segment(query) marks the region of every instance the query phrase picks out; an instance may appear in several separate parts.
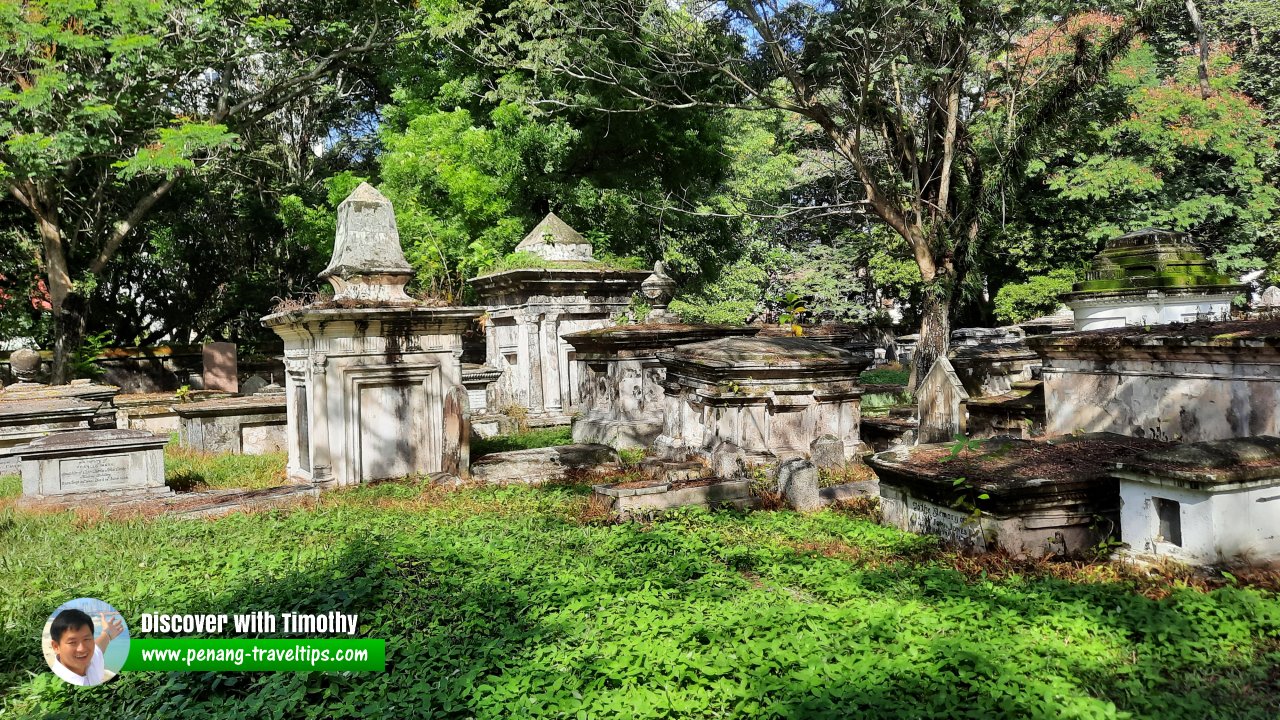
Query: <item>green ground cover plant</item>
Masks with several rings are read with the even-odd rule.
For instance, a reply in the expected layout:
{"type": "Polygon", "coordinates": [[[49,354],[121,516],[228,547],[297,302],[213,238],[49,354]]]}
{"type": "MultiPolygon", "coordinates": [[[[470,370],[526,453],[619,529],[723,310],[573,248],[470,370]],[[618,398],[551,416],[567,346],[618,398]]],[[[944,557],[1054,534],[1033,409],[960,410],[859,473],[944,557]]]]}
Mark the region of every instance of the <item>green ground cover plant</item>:
{"type": "Polygon", "coordinates": [[[491,453],[558,446],[572,444],[572,431],[570,426],[554,426],[556,427],[537,428],[515,433],[487,438],[473,438],[471,445],[471,458],[475,459],[491,453]]]}
{"type": "Polygon", "coordinates": [[[664,718],[1275,718],[1280,710],[1280,599],[1265,590],[1230,585],[1212,590],[1107,566],[1031,564],[949,555],[928,539],[874,524],[855,512],[675,512],[651,524],[587,522],[588,493],[580,486],[444,488],[412,480],[339,491],[299,506],[201,521],[72,513],[22,514],[8,507],[17,491],[9,477],[0,504],[0,638],[0,714],[6,717],[419,718],[593,717],[664,718]],[[132,619],[144,612],[340,611],[360,614],[360,635],[388,641],[386,673],[126,673],[101,688],[71,688],[44,671],[36,639],[49,612],[67,598],[103,597],[132,619]]]}
{"type": "Polygon", "coordinates": [[[865,370],[860,375],[860,379],[863,384],[868,385],[907,385],[910,373],[910,367],[895,364],[887,367],[865,370]]]}

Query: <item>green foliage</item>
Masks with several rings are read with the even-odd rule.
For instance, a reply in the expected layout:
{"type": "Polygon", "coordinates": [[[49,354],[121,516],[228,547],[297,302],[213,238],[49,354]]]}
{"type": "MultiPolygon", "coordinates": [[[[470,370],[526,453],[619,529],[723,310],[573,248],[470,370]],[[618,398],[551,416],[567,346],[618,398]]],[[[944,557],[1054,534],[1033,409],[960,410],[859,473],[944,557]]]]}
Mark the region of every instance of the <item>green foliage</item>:
{"type": "Polygon", "coordinates": [[[644,460],[647,455],[647,450],[644,448],[623,448],[618,450],[619,457],[624,467],[633,467],[637,466],[644,460]]]}
{"type": "Polygon", "coordinates": [[[860,382],[865,385],[906,385],[909,379],[910,367],[900,367],[898,368],[879,368],[863,371],[860,375],[860,382]]]}
{"type": "Polygon", "coordinates": [[[281,486],[288,482],[284,468],[287,461],[287,453],[269,453],[258,455],[246,455],[223,453],[204,453],[181,447],[175,442],[171,442],[164,450],[166,485],[182,492],[216,489],[244,488],[257,489],[281,486]]]}
{"type": "Polygon", "coordinates": [[[104,370],[97,362],[105,349],[115,344],[110,331],[104,331],[86,336],[79,347],[73,354],[69,363],[73,378],[96,378],[102,375],[104,370]]]}
{"type": "Polygon", "coordinates": [[[1076,110],[1074,125],[1048,142],[1031,166],[1025,197],[1010,209],[1028,220],[1015,220],[1002,227],[1000,246],[1009,250],[1009,257],[992,259],[996,265],[1014,260],[1026,275],[1046,275],[1048,270],[1079,266],[1107,238],[1150,225],[1191,232],[1226,273],[1237,274],[1269,266],[1279,245],[1274,227],[1280,216],[1280,194],[1275,173],[1280,166],[1280,131],[1266,121],[1263,107],[1240,90],[1246,79],[1229,46],[1215,45],[1210,64],[1211,96],[1203,99],[1196,78],[1196,56],[1180,53],[1167,57],[1157,42],[1138,43],[1113,71],[1109,82],[1076,110]]]}
{"type": "Polygon", "coordinates": [[[180,342],[262,332],[256,321],[278,294],[308,270],[271,219],[279,195],[311,192],[315,168],[340,155],[354,116],[369,112],[365,73],[351,69],[342,80],[334,77],[356,59],[368,59],[398,27],[400,6],[381,4],[376,9],[357,3],[281,3],[264,0],[186,2],[179,0],[44,1],[0,4],[0,185],[26,214],[20,226],[40,233],[44,276],[52,301],[56,375],[64,381],[68,362],[83,332],[113,331],[122,341],[152,342],[166,334],[180,342]]]}
{"type": "Polygon", "coordinates": [[[568,445],[573,443],[571,426],[557,426],[555,427],[531,429],[508,435],[500,435],[489,438],[473,438],[471,445],[471,458],[475,459],[491,453],[568,445]]]}
{"type": "Polygon", "coordinates": [[[1125,582],[1077,581],[1016,573],[965,576],[935,552],[935,542],[840,513],[678,511],[656,524],[580,524],[573,515],[586,502],[573,487],[486,487],[445,493],[427,483],[401,482],[340,491],[312,506],[195,521],[172,518],[79,520],[74,513],[2,513],[7,542],[0,546],[0,586],[14,589],[0,605],[0,688],[6,717],[350,718],[391,715],[438,718],[565,717],[701,718],[908,718],[937,717],[1270,719],[1280,707],[1273,679],[1280,662],[1280,598],[1238,586],[1207,592],[1175,586],[1159,601],[1142,596],[1125,582]],[[70,688],[48,674],[35,639],[52,608],[79,595],[104,598],[134,623],[142,612],[189,613],[286,612],[359,614],[359,636],[387,640],[386,673],[126,673],[100,688],[70,688]],[[111,548],[86,561],[84,548],[111,548]]]}
{"type": "Polygon", "coordinates": [[[1016,283],[1005,285],[997,292],[995,299],[995,316],[1001,322],[1007,324],[1015,324],[1055,312],[1062,304],[1058,297],[1063,293],[1070,291],[1075,280],[1075,273],[1067,268],[1052,271],[1046,275],[1033,276],[1023,283],[1016,283]]]}

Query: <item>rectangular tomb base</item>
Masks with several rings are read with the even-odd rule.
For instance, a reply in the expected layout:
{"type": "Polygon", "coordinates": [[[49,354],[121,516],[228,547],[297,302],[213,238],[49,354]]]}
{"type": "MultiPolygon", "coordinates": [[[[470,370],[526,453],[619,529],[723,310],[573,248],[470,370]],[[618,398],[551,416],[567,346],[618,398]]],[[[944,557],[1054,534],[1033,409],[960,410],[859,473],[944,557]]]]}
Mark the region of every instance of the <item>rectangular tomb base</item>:
{"type": "Polygon", "coordinates": [[[662,432],[663,421],[661,417],[635,420],[623,420],[588,416],[580,418],[574,423],[572,431],[575,443],[592,443],[608,445],[617,449],[647,448],[652,445],[662,432]]]}
{"type": "Polygon", "coordinates": [[[1152,452],[1116,466],[1112,474],[1118,481],[1121,500],[1121,537],[1131,553],[1141,558],[1166,559],[1196,565],[1280,567],[1280,468],[1280,438],[1263,436],[1186,444],[1152,452]]]}
{"type": "Polygon", "coordinates": [[[644,487],[624,488],[608,485],[594,486],[594,499],[607,505],[610,511],[624,517],[645,516],[664,510],[688,506],[701,506],[711,508],[730,506],[743,510],[752,504],[749,479],[699,484],[686,485],[658,482],[644,487]]]}
{"type": "Polygon", "coordinates": [[[938,536],[944,543],[968,552],[1004,551],[1016,557],[1074,556],[1096,547],[1114,526],[1114,518],[1107,515],[1096,515],[1081,508],[1047,508],[1027,511],[1014,516],[1002,516],[987,512],[976,514],[938,504],[913,495],[909,489],[888,485],[882,480],[880,485],[881,511],[884,524],[911,532],[938,536]]]}
{"type": "Polygon", "coordinates": [[[160,495],[172,492],[165,486],[163,448],[168,438],[136,430],[90,430],[58,434],[33,441],[12,451],[21,460],[24,500],[35,504],[47,499],[81,502],[90,502],[97,498],[112,500],[129,495],[160,495]]]}

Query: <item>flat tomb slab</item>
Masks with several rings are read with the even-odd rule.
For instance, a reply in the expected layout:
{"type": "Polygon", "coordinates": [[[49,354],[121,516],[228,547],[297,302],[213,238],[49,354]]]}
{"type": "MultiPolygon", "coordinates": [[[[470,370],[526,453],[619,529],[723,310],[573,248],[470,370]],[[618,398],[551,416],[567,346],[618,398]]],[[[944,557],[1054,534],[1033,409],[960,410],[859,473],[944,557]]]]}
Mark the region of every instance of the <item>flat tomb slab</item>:
{"type": "Polygon", "coordinates": [[[164,484],[163,448],[169,438],[141,431],[116,429],[75,431],[40,438],[10,451],[21,460],[24,500],[39,502],[43,498],[80,499],[87,501],[125,495],[155,495],[173,492],[164,484]]]}
{"type": "Polygon", "coordinates": [[[1119,497],[1117,482],[1108,475],[1114,465],[1165,445],[1157,441],[1102,433],[1031,441],[1002,438],[988,440],[953,457],[953,445],[942,443],[880,452],[868,461],[879,477],[884,522],[904,530],[938,535],[963,549],[973,551],[1001,549],[1019,557],[1072,556],[1088,550],[1111,535],[1118,523],[1119,497]]]}
{"type": "Polygon", "coordinates": [[[593,486],[594,498],[606,505],[610,511],[625,517],[644,515],[679,507],[698,506],[713,508],[727,506],[743,509],[752,504],[749,480],[722,480],[714,478],[675,482],[651,481],[637,481],[593,486]]]}
{"type": "Polygon", "coordinates": [[[607,445],[589,444],[572,444],[560,446],[494,453],[481,457],[471,464],[471,474],[474,479],[489,483],[521,483],[532,484],[565,480],[571,471],[587,471],[603,465],[615,464],[620,460],[617,451],[607,445]]]}

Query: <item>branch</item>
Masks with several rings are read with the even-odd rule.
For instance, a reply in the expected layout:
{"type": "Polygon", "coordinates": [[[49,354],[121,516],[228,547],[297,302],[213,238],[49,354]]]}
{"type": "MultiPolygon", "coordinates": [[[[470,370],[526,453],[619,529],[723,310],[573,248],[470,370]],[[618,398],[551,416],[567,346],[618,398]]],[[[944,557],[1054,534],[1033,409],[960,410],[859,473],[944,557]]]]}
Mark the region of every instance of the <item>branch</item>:
{"type": "Polygon", "coordinates": [[[307,85],[327,75],[349,57],[366,53],[376,48],[387,46],[391,43],[376,41],[379,24],[375,21],[365,42],[358,46],[348,46],[335,51],[321,59],[311,71],[294,76],[269,87],[234,105],[227,107],[224,102],[212,117],[215,124],[238,115],[247,108],[262,103],[267,103],[253,114],[258,117],[269,114],[305,91],[307,85]]]}
{"type": "Polygon", "coordinates": [[[126,218],[117,223],[104,246],[89,268],[90,273],[99,274],[115,254],[124,240],[151,209],[176,183],[177,175],[168,178],[146,195],[141,198],[126,218]]]}

